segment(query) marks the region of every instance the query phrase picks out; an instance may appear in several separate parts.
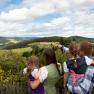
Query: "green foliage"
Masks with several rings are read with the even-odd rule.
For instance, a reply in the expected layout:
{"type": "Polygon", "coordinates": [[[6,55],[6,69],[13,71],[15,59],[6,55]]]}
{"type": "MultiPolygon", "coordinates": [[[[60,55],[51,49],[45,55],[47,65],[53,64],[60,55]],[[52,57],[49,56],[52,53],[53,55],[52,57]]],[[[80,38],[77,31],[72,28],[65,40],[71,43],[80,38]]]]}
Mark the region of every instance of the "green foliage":
{"type": "Polygon", "coordinates": [[[23,48],[11,49],[12,52],[15,53],[21,54],[25,52],[29,52],[33,50],[32,49],[31,47],[27,47],[23,48]]]}
{"type": "Polygon", "coordinates": [[[22,56],[25,57],[30,57],[31,55],[31,53],[29,52],[23,52],[22,56]]]}
{"type": "Polygon", "coordinates": [[[40,50],[38,46],[39,45],[33,45],[32,47],[33,51],[32,49],[32,54],[37,55],[38,54],[40,50]]]}
{"type": "Polygon", "coordinates": [[[60,42],[61,45],[68,46],[72,40],[71,40],[67,38],[61,38],[59,42],[60,42]]]}
{"type": "Polygon", "coordinates": [[[67,54],[62,54],[61,50],[59,49],[57,50],[56,51],[56,55],[57,61],[60,63],[64,63],[62,62],[66,61],[67,57],[67,54]]]}
{"type": "Polygon", "coordinates": [[[21,72],[25,65],[26,61],[26,59],[19,55],[14,53],[12,53],[9,51],[10,52],[5,52],[1,54],[0,55],[0,81],[12,80],[15,81],[22,80],[25,78],[23,77],[21,72]]]}

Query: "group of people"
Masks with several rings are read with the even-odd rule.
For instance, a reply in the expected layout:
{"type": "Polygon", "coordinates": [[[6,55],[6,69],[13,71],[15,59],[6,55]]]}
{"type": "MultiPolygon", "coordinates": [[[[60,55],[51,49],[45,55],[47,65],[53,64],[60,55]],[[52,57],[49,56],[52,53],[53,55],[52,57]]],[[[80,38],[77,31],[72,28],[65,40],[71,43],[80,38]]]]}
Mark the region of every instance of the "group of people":
{"type": "Polygon", "coordinates": [[[39,68],[39,60],[37,56],[32,56],[28,58],[28,62],[26,68],[24,68],[23,72],[26,76],[27,74],[28,79],[31,89],[32,94],[58,94],[58,92],[56,90],[56,84],[57,82],[60,78],[62,71],[62,67],[64,71],[64,84],[61,85],[65,87],[63,88],[68,88],[67,93],[71,94],[90,94],[94,85],[94,60],[92,58],[92,44],[86,41],[84,41],[79,44],[75,42],[70,43],[69,48],[67,50],[71,55],[71,57],[66,60],[62,65],[62,63],[58,63],[55,52],[52,48],[46,48],[43,53],[43,57],[45,65],[46,66],[42,66],[44,67],[39,68]]]}

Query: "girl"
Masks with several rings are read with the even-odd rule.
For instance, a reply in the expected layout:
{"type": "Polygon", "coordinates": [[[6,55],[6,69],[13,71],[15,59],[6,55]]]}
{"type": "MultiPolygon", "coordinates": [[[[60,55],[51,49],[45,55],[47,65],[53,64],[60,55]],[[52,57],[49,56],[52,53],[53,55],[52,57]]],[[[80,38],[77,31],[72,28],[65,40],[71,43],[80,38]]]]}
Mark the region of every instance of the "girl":
{"type": "Polygon", "coordinates": [[[24,68],[24,74],[27,74],[29,79],[31,83],[30,85],[31,87],[32,94],[44,94],[44,88],[43,83],[41,83],[35,88],[37,89],[33,88],[36,86],[31,82],[37,79],[40,79],[40,82],[43,82],[41,80],[39,66],[39,62],[38,57],[34,56],[31,56],[28,61],[28,64],[26,68],[24,68]]]}
{"type": "MultiPolygon", "coordinates": [[[[75,79],[70,74],[72,74],[72,71],[69,72],[68,66],[69,66],[69,62],[71,64],[70,62],[74,62],[75,59],[78,58],[78,44],[77,43],[73,42],[70,44],[70,46],[69,46],[69,51],[70,51],[70,53],[72,55],[71,58],[70,58],[66,62],[64,62],[64,88],[66,88],[68,86],[69,91],[71,91],[72,92],[72,89],[70,89],[70,86],[71,86],[71,88],[72,88],[73,85],[73,81],[72,80],[74,80],[75,83],[75,79]],[[71,83],[69,83],[70,81],[71,83]],[[68,64],[68,66],[67,65],[68,64]],[[73,79],[72,78],[73,78],[73,79]],[[68,84],[67,84],[68,83],[68,84]]],[[[76,66],[76,63],[75,63],[75,66],[76,66]]],[[[73,65],[74,66],[74,65],[73,65]]]]}
{"type": "MultiPolygon", "coordinates": [[[[70,90],[73,94],[88,94],[89,90],[90,91],[89,89],[87,93],[86,92],[84,93],[81,91],[80,92],[81,88],[80,85],[83,81],[85,78],[85,74],[86,70],[89,65],[94,64],[94,61],[86,56],[90,56],[90,55],[92,51],[92,45],[88,42],[82,42],[80,45],[80,53],[79,51],[80,57],[78,55],[78,47],[76,43],[71,43],[69,48],[70,50],[71,55],[72,53],[72,58],[67,60],[68,61],[64,62],[64,73],[65,71],[64,78],[64,87],[68,86],[69,92],[70,90]]],[[[85,86],[83,83],[82,87],[85,86]]]]}

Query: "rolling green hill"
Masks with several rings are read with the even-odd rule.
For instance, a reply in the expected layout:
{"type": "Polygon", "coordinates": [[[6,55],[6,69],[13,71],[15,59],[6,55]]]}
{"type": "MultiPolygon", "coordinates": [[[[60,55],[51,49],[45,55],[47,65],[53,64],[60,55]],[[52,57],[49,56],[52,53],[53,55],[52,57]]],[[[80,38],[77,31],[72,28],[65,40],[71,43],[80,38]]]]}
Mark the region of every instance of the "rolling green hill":
{"type": "Polygon", "coordinates": [[[32,38],[23,37],[25,38],[17,37],[0,37],[0,48],[4,48],[10,46],[11,45],[15,45],[21,42],[26,41],[31,39],[32,38]]]}
{"type": "Polygon", "coordinates": [[[73,37],[69,37],[69,38],[79,42],[80,41],[86,40],[90,42],[94,42],[94,38],[89,38],[78,36],[71,36],[73,37]]]}
{"type": "MultiPolygon", "coordinates": [[[[72,36],[72,37],[65,38],[65,37],[56,37],[55,35],[54,37],[43,37],[43,38],[20,38],[18,39],[18,38],[16,39],[14,38],[14,39],[8,39],[9,42],[11,40],[12,42],[8,43],[7,41],[6,43],[8,43],[7,45],[4,45],[4,47],[1,47],[6,49],[12,49],[12,48],[22,48],[22,47],[27,47],[29,43],[29,44],[34,42],[60,42],[61,40],[69,41],[69,42],[73,40],[78,42],[83,40],[86,40],[91,42],[94,42],[94,38],[85,38],[85,37],[80,37],[80,36],[72,36]],[[17,43],[12,43],[13,41],[17,43]],[[15,41],[15,40],[17,40],[15,41]],[[18,43],[17,42],[18,42],[18,43]]],[[[2,41],[3,41],[3,38],[2,41]]]]}

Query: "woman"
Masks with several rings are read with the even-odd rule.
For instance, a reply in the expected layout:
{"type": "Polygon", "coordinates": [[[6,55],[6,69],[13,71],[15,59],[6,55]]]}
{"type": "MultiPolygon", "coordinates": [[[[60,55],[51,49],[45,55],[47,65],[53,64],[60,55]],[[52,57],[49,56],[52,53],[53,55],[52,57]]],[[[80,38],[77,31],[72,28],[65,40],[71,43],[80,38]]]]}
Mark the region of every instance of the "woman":
{"type": "MultiPolygon", "coordinates": [[[[57,94],[56,91],[56,90],[55,86],[60,77],[60,73],[58,64],[57,63],[55,52],[50,48],[49,48],[45,49],[45,50],[43,54],[44,56],[44,61],[46,65],[46,66],[41,68],[42,72],[42,74],[41,72],[42,78],[41,77],[43,83],[44,80],[44,82],[45,94],[57,94]]],[[[41,83],[40,79],[38,79],[32,82],[30,82],[31,87],[36,88],[37,88],[40,83],[41,83]]]]}

